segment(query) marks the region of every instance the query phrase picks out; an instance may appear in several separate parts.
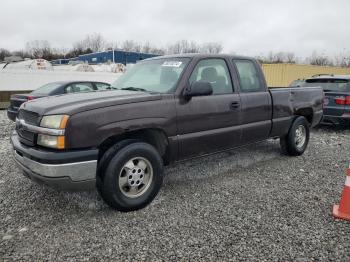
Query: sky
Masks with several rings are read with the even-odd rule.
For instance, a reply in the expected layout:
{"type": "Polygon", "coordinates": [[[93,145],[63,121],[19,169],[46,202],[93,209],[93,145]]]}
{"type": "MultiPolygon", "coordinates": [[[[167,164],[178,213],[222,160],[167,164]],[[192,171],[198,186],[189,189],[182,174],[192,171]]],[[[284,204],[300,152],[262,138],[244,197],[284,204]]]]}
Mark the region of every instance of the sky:
{"type": "Polygon", "coordinates": [[[0,7],[0,48],[5,48],[12,51],[24,48],[27,41],[42,40],[48,40],[52,47],[59,48],[71,48],[73,43],[83,39],[87,34],[100,33],[108,42],[121,42],[125,40],[134,40],[138,42],[149,42],[159,47],[168,45],[178,40],[186,39],[200,43],[209,42],[220,42],[224,48],[224,52],[256,56],[278,51],[293,52],[299,57],[310,56],[314,50],[321,54],[332,55],[350,51],[350,0],[244,0],[199,0],[195,1],[187,0],[177,0],[173,1],[161,0],[128,0],[124,1],[114,0],[20,0],[1,0],[0,7]]]}

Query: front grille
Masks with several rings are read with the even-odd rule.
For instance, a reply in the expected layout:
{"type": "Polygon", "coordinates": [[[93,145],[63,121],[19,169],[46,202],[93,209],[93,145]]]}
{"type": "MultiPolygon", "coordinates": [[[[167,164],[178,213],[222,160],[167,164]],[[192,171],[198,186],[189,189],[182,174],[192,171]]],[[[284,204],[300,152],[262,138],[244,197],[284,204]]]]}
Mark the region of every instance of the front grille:
{"type": "Polygon", "coordinates": [[[28,124],[34,125],[37,126],[39,125],[39,115],[36,113],[29,111],[24,110],[20,110],[18,114],[18,118],[21,119],[22,119],[28,124]]]}
{"type": "Polygon", "coordinates": [[[21,137],[29,141],[34,142],[35,136],[35,134],[31,132],[25,130],[21,130],[18,132],[21,137]]]}
{"type": "MultiPolygon", "coordinates": [[[[38,126],[39,124],[40,118],[38,114],[33,112],[24,110],[20,110],[18,114],[18,118],[25,121],[26,125],[27,124],[38,126]]],[[[36,137],[37,135],[24,129],[23,129],[20,125],[16,127],[17,132],[20,138],[20,141],[30,146],[34,146],[35,144],[36,137]]]]}

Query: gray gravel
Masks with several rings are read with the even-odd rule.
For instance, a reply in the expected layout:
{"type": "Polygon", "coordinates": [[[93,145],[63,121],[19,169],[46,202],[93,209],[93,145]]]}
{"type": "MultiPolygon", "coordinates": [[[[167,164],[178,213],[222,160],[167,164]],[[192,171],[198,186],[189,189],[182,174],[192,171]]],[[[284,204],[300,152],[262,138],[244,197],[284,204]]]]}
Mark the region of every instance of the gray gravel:
{"type": "Polygon", "coordinates": [[[4,110],[0,112],[0,260],[55,261],[95,260],[146,261],[196,261],[250,260],[254,261],[287,260],[310,261],[350,260],[350,223],[333,219],[331,213],[332,205],[338,202],[349,162],[350,142],[350,131],[325,128],[313,130],[309,148],[303,156],[292,158],[280,155],[278,142],[273,140],[213,156],[183,163],[167,168],[165,183],[160,193],[150,206],[140,211],[129,213],[121,213],[112,210],[101,201],[96,192],[74,193],[57,192],[33,183],[22,175],[12,160],[9,138],[13,126],[6,118],[4,110]]]}

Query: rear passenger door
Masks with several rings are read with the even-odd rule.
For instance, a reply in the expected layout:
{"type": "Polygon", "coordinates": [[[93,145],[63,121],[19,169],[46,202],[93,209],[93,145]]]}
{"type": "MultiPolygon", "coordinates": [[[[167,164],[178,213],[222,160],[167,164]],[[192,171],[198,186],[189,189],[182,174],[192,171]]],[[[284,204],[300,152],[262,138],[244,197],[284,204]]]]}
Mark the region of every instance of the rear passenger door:
{"type": "Polygon", "coordinates": [[[201,96],[193,97],[189,100],[179,98],[177,105],[177,121],[178,135],[180,159],[188,158],[230,148],[239,144],[241,132],[239,124],[240,110],[240,98],[238,93],[234,91],[229,71],[226,60],[219,58],[201,59],[195,66],[188,80],[188,85],[190,85],[195,81],[205,81],[211,83],[213,90],[213,94],[205,96],[201,96]]]}
{"type": "Polygon", "coordinates": [[[251,60],[241,59],[234,59],[233,62],[237,72],[240,86],[241,108],[242,145],[243,144],[254,142],[268,138],[271,127],[272,108],[271,97],[266,87],[262,73],[259,68],[258,65],[251,60]]]}

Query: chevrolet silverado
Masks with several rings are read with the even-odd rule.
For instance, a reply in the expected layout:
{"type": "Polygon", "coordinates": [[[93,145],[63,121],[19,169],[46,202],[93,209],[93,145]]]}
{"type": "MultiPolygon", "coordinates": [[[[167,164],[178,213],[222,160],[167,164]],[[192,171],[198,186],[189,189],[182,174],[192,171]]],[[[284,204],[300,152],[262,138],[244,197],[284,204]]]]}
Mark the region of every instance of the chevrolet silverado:
{"type": "Polygon", "coordinates": [[[69,96],[54,96],[26,102],[20,108],[16,121],[16,129],[11,137],[15,159],[25,175],[33,180],[55,188],[66,190],[84,190],[96,188],[105,202],[112,207],[121,211],[129,211],[143,208],[152,201],[161,188],[165,165],[226,150],[271,138],[279,138],[282,150],[286,155],[297,156],[303,154],[307,146],[310,134],[309,129],[321,121],[324,95],[320,87],[268,89],[263,73],[258,62],[254,59],[247,57],[223,55],[186,54],[157,57],[140,61],[111,85],[118,90],[111,91],[73,94],[69,96]]]}

